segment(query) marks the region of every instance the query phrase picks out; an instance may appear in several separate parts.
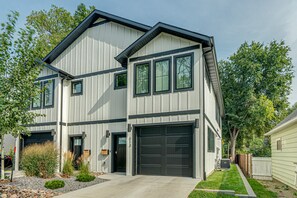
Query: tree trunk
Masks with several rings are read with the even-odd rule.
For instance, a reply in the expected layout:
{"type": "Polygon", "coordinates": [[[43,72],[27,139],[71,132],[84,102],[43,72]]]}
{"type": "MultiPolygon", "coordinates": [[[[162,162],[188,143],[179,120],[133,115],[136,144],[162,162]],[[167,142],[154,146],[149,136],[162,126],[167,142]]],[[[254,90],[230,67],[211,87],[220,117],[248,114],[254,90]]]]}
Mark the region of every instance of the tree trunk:
{"type": "Polygon", "coordinates": [[[5,179],[5,173],[4,170],[5,172],[4,161],[4,135],[1,135],[1,179],[5,179]]]}
{"type": "Polygon", "coordinates": [[[235,163],[236,153],[236,145],[237,137],[239,133],[239,130],[235,128],[234,127],[232,131],[230,131],[230,136],[231,146],[230,144],[231,150],[231,162],[234,163],[235,163]]]}

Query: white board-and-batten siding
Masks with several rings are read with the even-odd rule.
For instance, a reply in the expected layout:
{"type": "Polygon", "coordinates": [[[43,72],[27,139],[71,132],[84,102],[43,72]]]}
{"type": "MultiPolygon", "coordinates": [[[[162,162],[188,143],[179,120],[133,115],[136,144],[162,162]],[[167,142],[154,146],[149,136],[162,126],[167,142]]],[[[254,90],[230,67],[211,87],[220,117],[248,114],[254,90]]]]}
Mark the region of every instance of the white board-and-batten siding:
{"type": "Polygon", "coordinates": [[[271,135],[272,161],[272,172],[273,178],[274,178],[296,189],[297,189],[297,185],[296,181],[297,173],[296,174],[297,168],[297,164],[293,164],[297,162],[297,123],[295,123],[295,124],[285,128],[278,132],[271,135]],[[277,140],[281,139],[282,144],[282,148],[281,150],[277,150],[277,140]]]}
{"type": "MultiPolygon", "coordinates": [[[[129,62],[128,69],[128,84],[127,88],[128,98],[128,115],[151,114],[155,113],[174,112],[192,110],[199,110],[200,105],[199,100],[200,85],[199,78],[199,69],[202,63],[202,49],[195,49],[184,52],[167,55],[134,62],[129,62]],[[193,84],[194,90],[174,92],[173,90],[174,82],[173,71],[174,63],[173,56],[190,53],[190,52],[194,52],[194,71],[193,84]],[[167,93],[155,95],[153,93],[153,61],[162,58],[166,58],[171,56],[171,93],[167,93]],[[147,96],[134,97],[134,64],[150,61],[151,65],[151,73],[150,90],[151,94],[147,96]]],[[[188,40],[164,33],[161,33],[132,56],[130,59],[136,57],[150,55],[155,53],[168,51],[192,46],[199,45],[199,44],[188,40]]],[[[167,122],[173,122],[194,120],[198,117],[190,114],[188,115],[162,116],[151,118],[140,118],[128,120],[130,123],[137,124],[167,122]]]]}

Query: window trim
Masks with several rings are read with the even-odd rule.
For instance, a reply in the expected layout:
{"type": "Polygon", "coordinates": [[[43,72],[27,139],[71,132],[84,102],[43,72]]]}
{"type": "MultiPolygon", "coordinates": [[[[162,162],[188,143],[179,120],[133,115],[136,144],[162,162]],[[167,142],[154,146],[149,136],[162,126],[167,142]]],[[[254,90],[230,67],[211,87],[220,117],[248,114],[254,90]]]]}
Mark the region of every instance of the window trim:
{"type": "MultiPolygon", "coordinates": [[[[33,102],[34,98],[32,99],[31,104],[31,110],[35,110],[43,108],[42,107],[42,103],[43,99],[42,101],[42,95],[43,95],[41,91],[40,93],[40,106],[38,107],[33,107],[34,100],[33,102]]],[[[34,83],[34,87],[36,84],[36,87],[39,83],[40,89],[41,90],[42,90],[42,82],[36,82],[38,83],[34,83]]]]}
{"type": "Polygon", "coordinates": [[[194,90],[194,52],[190,52],[190,53],[181,54],[173,56],[174,62],[173,72],[174,78],[174,92],[190,91],[194,90]],[[177,73],[176,75],[177,68],[177,59],[183,57],[187,57],[185,56],[190,56],[191,64],[191,87],[185,88],[181,88],[177,89],[177,73]]]}
{"type": "Polygon", "coordinates": [[[171,93],[172,91],[172,84],[171,86],[172,82],[172,56],[163,58],[157,59],[156,58],[153,62],[153,94],[155,95],[167,93],[171,93]],[[168,90],[160,91],[156,91],[156,63],[158,62],[167,61],[167,60],[169,61],[169,65],[168,72],[169,70],[168,79],[168,90]]]}
{"type": "Polygon", "coordinates": [[[127,78],[126,86],[121,86],[117,87],[116,84],[117,80],[116,82],[117,78],[117,76],[122,74],[126,73],[126,77],[128,78],[128,74],[127,71],[124,71],[120,72],[114,73],[114,90],[123,89],[127,88],[128,80],[127,78]]]}
{"type": "Polygon", "coordinates": [[[45,102],[45,89],[43,92],[43,108],[53,108],[54,106],[54,102],[55,88],[54,90],[55,86],[55,79],[51,79],[51,80],[43,81],[43,88],[45,87],[46,83],[50,82],[51,81],[52,83],[53,89],[52,100],[52,104],[50,105],[46,105],[45,102]]]}
{"type": "Polygon", "coordinates": [[[71,81],[71,96],[83,95],[83,80],[82,79],[80,80],[71,81]],[[81,84],[81,92],[77,93],[73,93],[73,86],[76,82],[77,83],[80,82],[81,84]]]}
{"type": "Polygon", "coordinates": [[[276,138],[276,150],[278,151],[282,151],[283,143],[282,142],[282,138],[278,138],[277,140],[276,138]],[[278,149],[278,143],[280,140],[280,149],[278,149]]]}
{"type": "Polygon", "coordinates": [[[149,96],[151,95],[151,61],[145,61],[143,62],[135,63],[134,66],[134,72],[133,70],[134,76],[134,83],[133,81],[134,87],[134,97],[149,96]],[[148,64],[148,93],[144,93],[138,94],[136,92],[136,67],[139,65],[145,65],[143,64],[148,64]]]}
{"type": "Polygon", "coordinates": [[[209,153],[215,153],[215,149],[216,151],[215,146],[215,134],[209,126],[208,127],[208,136],[207,141],[208,139],[207,144],[207,149],[209,153]],[[213,150],[210,150],[209,147],[209,133],[212,133],[213,137],[213,150]]]}

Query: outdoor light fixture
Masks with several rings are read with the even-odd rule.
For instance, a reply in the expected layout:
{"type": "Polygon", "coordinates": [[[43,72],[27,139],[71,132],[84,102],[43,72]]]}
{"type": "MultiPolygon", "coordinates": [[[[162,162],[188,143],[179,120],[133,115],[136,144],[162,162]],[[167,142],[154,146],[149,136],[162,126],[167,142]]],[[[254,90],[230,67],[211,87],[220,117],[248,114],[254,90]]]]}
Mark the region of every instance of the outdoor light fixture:
{"type": "Polygon", "coordinates": [[[82,138],[85,139],[86,137],[86,133],[84,132],[82,132],[82,138]]]}
{"type": "Polygon", "coordinates": [[[199,119],[195,119],[195,128],[199,128],[199,119]]]}
{"type": "Polygon", "coordinates": [[[56,132],[53,128],[51,131],[51,136],[57,135],[56,134],[56,132]]]}
{"type": "Polygon", "coordinates": [[[131,132],[132,130],[132,125],[130,124],[128,124],[128,132],[131,132]]]}
{"type": "Polygon", "coordinates": [[[109,138],[110,136],[110,131],[108,130],[106,130],[106,138],[109,138]]]}

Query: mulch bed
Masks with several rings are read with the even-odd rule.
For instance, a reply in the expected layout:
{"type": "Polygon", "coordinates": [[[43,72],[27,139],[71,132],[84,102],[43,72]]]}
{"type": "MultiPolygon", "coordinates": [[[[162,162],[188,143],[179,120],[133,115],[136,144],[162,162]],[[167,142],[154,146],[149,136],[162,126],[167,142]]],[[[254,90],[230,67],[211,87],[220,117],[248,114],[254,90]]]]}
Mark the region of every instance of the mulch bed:
{"type": "Polygon", "coordinates": [[[13,182],[9,182],[9,180],[0,180],[0,197],[3,198],[10,197],[14,198],[33,197],[33,198],[37,197],[48,198],[52,197],[68,192],[76,190],[97,184],[104,182],[109,180],[103,179],[97,177],[102,174],[98,173],[96,175],[96,179],[90,182],[79,182],[74,180],[77,178],[73,177],[67,178],[57,177],[49,179],[45,179],[34,177],[22,177],[13,179],[13,182]],[[65,182],[65,186],[62,188],[54,190],[51,190],[44,187],[45,182],[52,180],[62,180],[65,182]]]}

